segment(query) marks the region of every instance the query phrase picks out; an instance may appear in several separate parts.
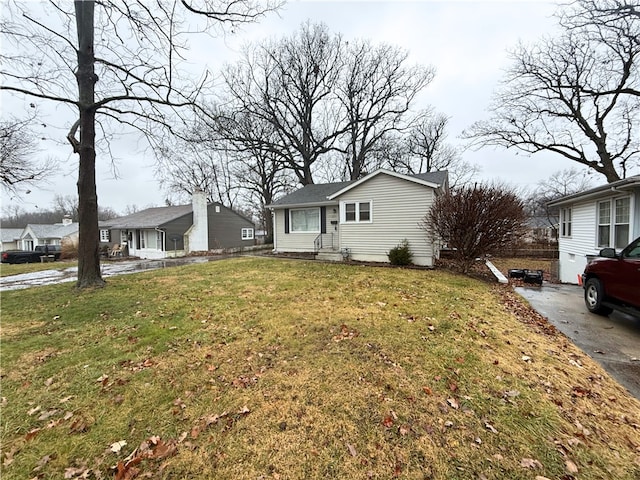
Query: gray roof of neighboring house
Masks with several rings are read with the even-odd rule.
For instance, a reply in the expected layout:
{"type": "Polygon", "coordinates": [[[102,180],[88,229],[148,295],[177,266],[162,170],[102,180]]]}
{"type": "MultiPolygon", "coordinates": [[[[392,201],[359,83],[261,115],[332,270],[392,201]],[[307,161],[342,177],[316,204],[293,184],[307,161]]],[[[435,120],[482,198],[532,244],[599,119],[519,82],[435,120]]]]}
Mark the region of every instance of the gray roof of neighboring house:
{"type": "Polygon", "coordinates": [[[71,223],[66,225],[60,224],[28,224],[27,227],[30,228],[38,239],[45,239],[56,238],[60,239],[78,232],[79,228],[79,223],[71,223]]]}
{"type": "Polygon", "coordinates": [[[21,228],[2,228],[0,231],[1,242],[5,243],[14,241],[20,238],[21,234],[24,230],[21,228]]]}
{"type": "Polygon", "coordinates": [[[192,203],[187,205],[156,207],[147,209],[125,216],[99,222],[100,226],[105,228],[120,229],[149,229],[159,227],[169,222],[188,214],[192,213],[192,203]]]}
{"type": "MultiPolygon", "coordinates": [[[[307,205],[337,203],[336,201],[331,202],[327,198],[359,180],[354,180],[350,181],[321,184],[313,184],[307,185],[273,202],[270,206],[307,205]]],[[[406,176],[415,178],[432,183],[443,185],[447,178],[449,172],[443,171],[438,171],[406,176]]]]}
{"type": "Polygon", "coordinates": [[[590,189],[554,200],[548,203],[549,206],[555,206],[570,203],[576,200],[585,200],[591,197],[595,197],[604,195],[609,192],[614,192],[618,189],[623,189],[636,188],[640,187],[640,175],[636,175],[590,189]]]}

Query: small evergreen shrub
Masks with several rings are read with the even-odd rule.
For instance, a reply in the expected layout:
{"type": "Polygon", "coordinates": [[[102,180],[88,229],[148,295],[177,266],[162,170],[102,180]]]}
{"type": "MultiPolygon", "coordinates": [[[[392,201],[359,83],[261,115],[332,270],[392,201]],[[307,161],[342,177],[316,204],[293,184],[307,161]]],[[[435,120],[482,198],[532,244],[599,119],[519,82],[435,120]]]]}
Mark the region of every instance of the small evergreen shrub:
{"type": "Polygon", "coordinates": [[[400,265],[398,266],[410,265],[412,262],[412,254],[409,247],[408,241],[405,238],[400,244],[393,248],[389,251],[388,256],[389,260],[392,265],[400,265]]]}

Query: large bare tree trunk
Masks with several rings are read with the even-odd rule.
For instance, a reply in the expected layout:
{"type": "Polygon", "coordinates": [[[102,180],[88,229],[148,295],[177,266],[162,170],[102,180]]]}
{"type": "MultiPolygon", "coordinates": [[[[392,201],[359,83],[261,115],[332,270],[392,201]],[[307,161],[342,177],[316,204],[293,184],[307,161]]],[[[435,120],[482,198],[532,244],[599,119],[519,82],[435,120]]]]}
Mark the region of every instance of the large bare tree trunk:
{"type": "Polygon", "coordinates": [[[101,286],[105,283],[101,276],[99,254],[98,208],[95,175],[95,110],[94,87],[97,80],[94,69],[94,0],[75,0],[75,6],[78,40],[78,69],[76,73],[79,93],[79,99],[78,103],[79,113],[80,141],[77,149],[80,159],[77,185],[79,204],[78,212],[79,220],[78,274],[77,288],[101,286]]]}

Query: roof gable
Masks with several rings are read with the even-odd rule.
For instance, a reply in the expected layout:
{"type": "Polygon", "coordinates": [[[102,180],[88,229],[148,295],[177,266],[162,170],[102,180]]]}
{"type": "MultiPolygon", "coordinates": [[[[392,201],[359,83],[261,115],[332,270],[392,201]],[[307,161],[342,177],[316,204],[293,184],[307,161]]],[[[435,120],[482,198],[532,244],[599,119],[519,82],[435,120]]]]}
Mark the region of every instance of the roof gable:
{"type": "Polygon", "coordinates": [[[437,188],[441,187],[443,182],[446,177],[446,172],[431,172],[412,176],[390,171],[383,169],[379,169],[374,172],[355,181],[351,182],[343,188],[330,195],[328,199],[332,200],[343,194],[372,179],[379,175],[386,175],[390,176],[414,183],[433,188],[437,188]],[[433,181],[437,179],[441,181],[439,182],[433,181]]]}
{"type": "Polygon", "coordinates": [[[380,169],[358,180],[320,184],[313,184],[307,185],[287,195],[272,203],[269,207],[314,206],[336,204],[336,197],[357,186],[381,174],[389,175],[418,184],[434,188],[446,187],[448,173],[444,171],[432,172],[414,175],[407,175],[382,169],[380,169]]]}
{"type": "Polygon", "coordinates": [[[49,239],[53,238],[60,239],[78,232],[79,227],[79,223],[71,223],[67,225],[60,223],[58,224],[28,224],[25,228],[22,234],[24,236],[30,231],[36,239],[49,239]]]}

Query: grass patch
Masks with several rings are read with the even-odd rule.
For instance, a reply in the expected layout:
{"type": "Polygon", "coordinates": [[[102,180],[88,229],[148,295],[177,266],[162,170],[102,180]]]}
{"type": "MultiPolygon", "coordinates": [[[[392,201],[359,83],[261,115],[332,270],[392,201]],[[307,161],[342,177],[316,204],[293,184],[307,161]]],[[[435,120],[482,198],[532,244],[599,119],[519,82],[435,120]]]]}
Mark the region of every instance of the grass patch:
{"type": "Polygon", "coordinates": [[[2,293],[2,477],[7,479],[38,478],[109,478],[115,474],[121,478],[340,478],[531,479],[538,475],[550,478],[637,478],[640,474],[638,461],[640,405],[564,337],[540,334],[505,308],[503,297],[488,284],[444,272],[365,267],[271,259],[242,258],[110,278],[108,287],[78,294],[66,284],[2,293]]]}

